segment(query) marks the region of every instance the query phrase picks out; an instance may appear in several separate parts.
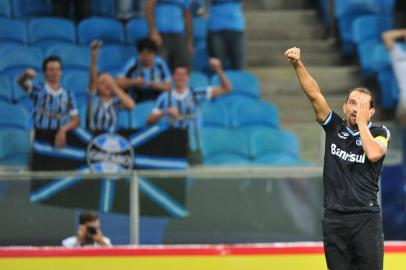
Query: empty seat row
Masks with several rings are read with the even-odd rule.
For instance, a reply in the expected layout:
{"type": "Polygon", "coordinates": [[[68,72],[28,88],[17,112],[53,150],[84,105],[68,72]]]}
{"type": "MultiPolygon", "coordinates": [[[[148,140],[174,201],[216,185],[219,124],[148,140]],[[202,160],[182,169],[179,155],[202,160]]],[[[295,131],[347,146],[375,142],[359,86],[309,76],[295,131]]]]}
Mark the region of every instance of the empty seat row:
{"type": "Polygon", "coordinates": [[[295,135],[289,132],[283,130],[264,127],[236,129],[214,128],[205,127],[202,132],[203,146],[203,151],[205,159],[205,164],[216,165],[240,165],[259,164],[290,165],[300,165],[307,164],[299,159],[299,144],[295,135]]]}

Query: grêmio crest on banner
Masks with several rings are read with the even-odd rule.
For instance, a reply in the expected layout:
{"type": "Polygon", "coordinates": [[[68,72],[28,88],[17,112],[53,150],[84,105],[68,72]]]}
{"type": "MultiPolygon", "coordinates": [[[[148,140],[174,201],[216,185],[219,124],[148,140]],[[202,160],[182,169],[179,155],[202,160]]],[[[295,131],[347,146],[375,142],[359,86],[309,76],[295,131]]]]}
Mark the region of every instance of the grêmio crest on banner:
{"type": "MultiPolygon", "coordinates": [[[[186,160],[187,152],[187,132],[182,129],[176,129],[158,125],[142,129],[120,130],[116,133],[95,133],[83,128],[78,128],[68,133],[66,146],[60,150],[53,147],[55,131],[36,130],[32,148],[31,169],[35,171],[50,171],[63,170],[81,172],[122,172],[134,169],[186,169],[188,165],[186,160]]],[[[129,209],[129,179],[119,179],[107,178],[90,181],[68,176],[51,180],[36,180],[31,182],[30,202],[62,207],[88,209],[105,212],[128,213],[129,209]]],[[[185,205],[185,186],[186,180],[182,178],[171,178],[162,179],[139,177],[140,201],[141,215],[166,216],[181,218],[188,215],[185,205]]]]}

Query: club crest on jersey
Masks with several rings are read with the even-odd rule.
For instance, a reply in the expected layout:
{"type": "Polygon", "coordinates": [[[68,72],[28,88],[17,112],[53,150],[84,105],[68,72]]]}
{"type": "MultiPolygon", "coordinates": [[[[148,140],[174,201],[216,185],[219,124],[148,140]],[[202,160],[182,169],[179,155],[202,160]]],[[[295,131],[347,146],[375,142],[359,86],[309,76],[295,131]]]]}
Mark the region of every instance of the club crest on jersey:
{"type": "Polygon", "coordinates": [[[356,145],[358,146],[362,146],[362,143],[361,138],[358,138],[356,141],[356,145]]]}
{"type": "Polygon", "coordinates": [[[349,133],[345,132],[346,131],[342,131],[337,134],[339,138],[343,139],[347,139],[349,137],[349,133]]]}

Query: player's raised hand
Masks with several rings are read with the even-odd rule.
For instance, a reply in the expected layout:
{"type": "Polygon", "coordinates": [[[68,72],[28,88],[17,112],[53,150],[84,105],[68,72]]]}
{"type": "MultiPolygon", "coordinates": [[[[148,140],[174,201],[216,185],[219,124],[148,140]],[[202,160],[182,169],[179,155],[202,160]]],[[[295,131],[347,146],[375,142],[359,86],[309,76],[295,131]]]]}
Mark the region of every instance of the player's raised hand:
{"type": "Polygon", "coordinates": [[[287,50],[284,55],[285,55],[290,62],[294,64],[301,60],[301,53],[300,48],[294,47],[287,50]]]}
{"type": "Polygon", "coordinates": [[[25,74],[27,78],[31,80],[35,78],[36,76],[36,72],[35,70],[31,68],[27,68],[25,71],[25,74]]]}
{"type": "Polygon", "coordinates": [[[99,51],[102,46],[102,41],[100,40],[96,40],[92,41],[92,42],[90,46],[91,54],[92,58],[97,58],[97,55],[99,51]]]}
{"type": "Polygon", "coordinates": [[[210,58],[209,61],[210,68],[212,69],[214,73],[218,73],[222,71],[222,64],[220,60],[216,58],[210,58]]]}

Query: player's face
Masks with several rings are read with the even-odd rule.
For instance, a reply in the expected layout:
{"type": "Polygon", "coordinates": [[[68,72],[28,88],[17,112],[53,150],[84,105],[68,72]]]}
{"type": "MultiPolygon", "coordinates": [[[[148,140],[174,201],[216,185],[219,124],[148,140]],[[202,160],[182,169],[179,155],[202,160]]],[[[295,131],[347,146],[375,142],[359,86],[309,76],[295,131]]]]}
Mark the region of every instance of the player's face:
{"type": "MultiPolygon", "coordinates": [[[[344,105],[343,108],[346,118],[347,122],[350,127],[355,128],[357,127],[356,117],[357,115],[358,101],[361,96],[366,96],[369,102],[371,98],[368,94],[362,92],[356,91],[352,91],[349,96],[347,101],[344,105]]],[[[370,112],[370,116],[372,116],[374,110],[370,108],[371,114],[370,112]]],[[[367,119],[370,120],[370,119],[371,118],[367,119]]]]}
{"type": "Polygon", "coordinates": [[[113,94],[111,86],[107,80],[103,76],[99,76],[98,79],[98,91],[100,96],[107,97],[111,97],[113,94]]]}
{"type": "Polygon", "coordinates": [[[188,85],[189,79],[189,73],[186,67],[179,67],[174,71],[173,78],[177,88],[181,89],[185,89],[188,85]]]}
{"type": "Polygon", "coordinates": [[[47,63],[45,71],[45,78],[47,82],[54,83],[59,83],[62,73],[62,69],[61,64],[57,61],[51,61],[47,63]]]}
{"type": "Polygon", "coordinates": [[[150,67],[153,65],[154,61],[155,54],[154,51],[147,49],[145,49],[141,51],[139,55],[139,59],[141,63],[142,66],[146,67],[150,67]]]}

